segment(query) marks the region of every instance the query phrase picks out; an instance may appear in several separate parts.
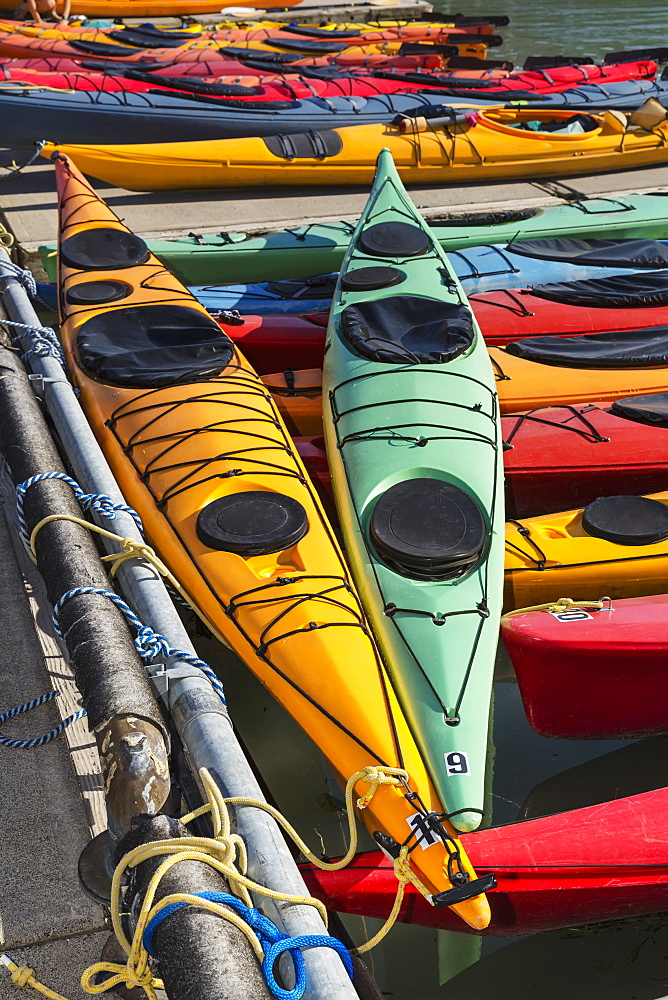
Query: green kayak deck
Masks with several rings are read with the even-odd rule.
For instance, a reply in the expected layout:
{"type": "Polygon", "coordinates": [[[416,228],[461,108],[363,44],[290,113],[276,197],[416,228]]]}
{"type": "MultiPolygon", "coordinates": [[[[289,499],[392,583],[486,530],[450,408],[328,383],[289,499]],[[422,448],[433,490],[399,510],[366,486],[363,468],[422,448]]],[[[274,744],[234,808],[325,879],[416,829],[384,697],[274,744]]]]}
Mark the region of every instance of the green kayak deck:
{"type": "Polygon", "coordinates": [[[401,184],[388,150],[381,152],[371,195],[344,260],[330,315],[323,374],[323,414],[327,451],[349,564],[403,708],[452,823],[463,832],[477,828],[483,816],[490,702],[502,599],[504,514],[502,443],[493,369],[480,331],[442,247],[420,217],[401,184]]]}
{"type": "MultiPolygon", "coordinates": [[[[249,282],[308,276],[336,271],[340,268],[355,225],[344,221],[253,234],[227,233],[208,235],[193,234],[176,239],[147,241],[149,247],[180,280],[189,285],[249,282]]],[[[431,216],[431,229],[445,251],[488,243],[503,243],[517,238],[578,237],[585,236],[613,238],[668,238],[668,198],[660,193],[592,199],[534,209],[431,216]]],[[[38,253],[51,281],[56,281],[55,244],[39,247],[38,253]]]]}

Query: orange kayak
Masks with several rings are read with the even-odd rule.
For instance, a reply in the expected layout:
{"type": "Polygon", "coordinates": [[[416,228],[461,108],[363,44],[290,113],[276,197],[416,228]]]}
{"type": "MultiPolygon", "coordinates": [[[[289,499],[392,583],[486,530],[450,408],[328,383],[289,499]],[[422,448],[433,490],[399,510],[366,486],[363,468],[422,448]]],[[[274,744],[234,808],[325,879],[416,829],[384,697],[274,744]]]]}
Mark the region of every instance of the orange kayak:
{"type": "MultiPolygon", "coordinates": [[[[396,784],[381,784],[360,813],[373,837],[388,848],[411,843],[410,868],[437,905],[454,905],[467,924],[481,930],[489,922],[489,905],[481,892],[490,882],[476,879],[431,782],[385,671],[332,531],[285,426],[261,380],[204,309],[103,202],[66,157],[55,158],[60,215],[59,294],[63,348],[84,409],[128,502],[140,513],[148,539],[177,578],[202,618],[239,656],[317,744],[343,784],[366,768],[399,768],[407,774],[396,784]],[[420,840],[425,822],[430,835],[420,840]]],[[[374,788],[372,779],[356,778],[355,791],[361,797],[374,788]]]]}

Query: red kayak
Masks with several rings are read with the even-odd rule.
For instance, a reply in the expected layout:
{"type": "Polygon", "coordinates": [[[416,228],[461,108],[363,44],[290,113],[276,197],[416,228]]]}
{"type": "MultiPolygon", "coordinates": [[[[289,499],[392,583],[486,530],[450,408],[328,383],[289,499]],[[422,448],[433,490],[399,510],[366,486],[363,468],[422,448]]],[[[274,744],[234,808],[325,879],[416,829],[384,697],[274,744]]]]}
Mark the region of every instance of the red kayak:
{"type": "MultiPolygon", "coordinates": [[[[462,835],[467,853],[478,874],[495,873],[498,887],[487,894],[493,918],[484,935],[513,936],[659,912],[668,908],[668,789],[664,788],[555,815],[462,835]]],[[[335,911],[385,919],[390,912],[397,886],[391,862],[380,851],[360,854],[348,868],[338,872],[325,872],[307,864],[301,867],[310,891],[335,911]]],[[[409,886],[398,918],[405,922],[457,931],[463,929],[450,910],[435,910],[413,887],[409,886]]]]}
{"type": "MultiPolygon", "coordinates": [[[[574,608],[554,613],[540,611],[515,615],[502,620],[502,635],[515,669],[526,713],[532,728],[542,736],[580,739],[633,738],[666,734],[668,730],[668,672],[666,668],[668,653],[668,595],[623,599],[605,603],[602,610],[574,608]]],[[[667,841],[664,847],[668,858],[667,841]]]]}
{"type": "MultiPolygon", "coordinates": [[[[119,75],[84,69],[75,63],[72,71],[61,72],[19,68],[14,66],[33,66],[33,61],[12,61],[0,66],[0,81],[13,82],[40,87],[75,90],[117,92],[122,91],[138,93],[165,87],[172,89],[177,93],[182,89],[189,93],[189,77],[196,78],[190,83],[196,87],[211,85],[215,90],[205,92],[211,96],[230,97],[251,102],[298,100],[315,97],[354,96],[368,97],[388,93],[417,91],[426,92],[427,83],[411,84],[365,76],[346,76],[330,79],[307,78],[296,75],[257,74],[257,70],[251,70],[248,75],[207,76],[199,77],[200,64],[182,64],[172,67],[165,67],[159,72],[143,73],[139,70],[127,70],[127,74],[119,75]],[[190,72],[193,68],[198,71],[197,75],[190,72]],[[179,86],[179,80],[183,80],[184,87],[179,86]]],[[[433,98],[438,101],[439,95],[436,90],[433,98]]]]}
{"type": "MultiPolygon", "coordinates": [[[[14,59],[32,59],[50,57],[91,60],[96,59],[112,60],[120,65],[143,62],[174,63],[207,63],[219,60],[222,64],[234,60],[234,49],[226,55],[229,47],[216,47],[181,49],[162,48],[146,49],[134,49],[124,46],[100,42],[77,40],[70,42],[64,40],[22,36],[15,33],[1,33],[0,38],[0,55],[14,59]]],[[[335,54],[302,57],[297,53],[295,60],[290,62],[290,66],[322,66],[337,65],[342,67],[363,66],[411,71],[420,68],[438,68],[444,65],[441,55],[436,52],[423,52],[413,55],[402,55],[390,56],[380,53],[365,54],[345,51],[335,54]]],[[[275,61],[277,53],[267,50],[250,50],[252,60],[275,61]]],[[[216,75],[225,75],[229,70],[223,69],[216,75]]],[[[287,63],[277,60],[277,67],[287,63]]]]}
{"type": "MultiPolygon", "coordinates": [[[[545,94],[554,93],[588,83],[601,83],[653,78],[658,71],[658,65],[652,58],[609,65],[575,65],[533,70],[514,70],[502,78],[491,78],[493,84],[485,83],[484,95],[504,95],[510,91],[533,91],[545,94]]],[[[438,75],[442,81],[449,79],[453,88],[476,90],[476,75],[472,77],[469,85],[446,72],[438,75]]],[[[484,80],[489,78],[477,78],[484,80]]]]}
{"type": "MultiPolygon", "coordinates": [[[[504,290],[471,294],[468,299],[487,344],[500,347],[533,336],[586,334],[668,327],[668,268],[661,271],[636,272],[609,277],[543,285],[527,289],[504,290]]],[[[265,315],[262,322],[256,317],[245,317],[253,323],[249,329],[223,326],[232,338],[244,337],[244,350],[259,374],[267,374],[292,366],[300,369],[321,367],[328,314],[323,311],[293,315],[292,323],[275,323],[279,315],[265,315]]],[[[299,282],[289,281],[290,295],[298,297],[299,282]]]]}
{"type": "Polygon", "coordinates": [[[611,277],[550,284],[530,288],[477,293],[469,296],[469,302],[479,324],[485,340],[491,346],[500,346],[532,336],[585,334],[668,326],[668,272],[664,270],[615,275],[611,277]]]}
{"type": "MultiPolygon", "coordinates": [[[[504,455],[506,509],[508,517],[524,517],[585,506],[600,496],[612,496],[631,492],[641,494],[657,492],[665,488],[668,463],[668,393],[619,400],[612,403],[581,404],[547,408],[502,417],[502,431],[506,448],[504,455]]],[[[332,491],[323,437],[296,438],[299,450],[310,475],[324,491],[332,491]]]]}

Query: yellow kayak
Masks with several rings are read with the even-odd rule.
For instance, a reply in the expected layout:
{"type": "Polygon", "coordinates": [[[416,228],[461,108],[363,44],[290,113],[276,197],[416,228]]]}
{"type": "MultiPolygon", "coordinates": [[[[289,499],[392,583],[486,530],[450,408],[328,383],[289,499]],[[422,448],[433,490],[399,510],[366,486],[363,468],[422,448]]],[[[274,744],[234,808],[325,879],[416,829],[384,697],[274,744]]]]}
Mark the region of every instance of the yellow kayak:
{"type": "Polygon", "coordinates": [[[60,213],[59,294],[63,348],[83,407],[128,502],[140,513],[148,540],[161,555],[210,629],[231,647],[315,741],[344,785],[356,775],[355,791],[363,800],[359,814],[376,840],[391,850],[410,843],[410,867],[436,905],[452,905],[470,926],[483,930],[491,916],[483,890],[490,880],[477,880],[429,777],[377,651],[333,533],[287,431],[263,383],[208,313],[137,237],[130,233],[65,157],[55,161],[60,213]],[[374,774],[396,767],[407,773],[397,783],[374,786],[374,774]],[[420,841],[422,829],[430,830],[428,842],[420,841]]]}
{"type": "Polygon", "coordinates": [[[74,157],[85,172],[113,185],[132,190],[151,190],[290,185],[355,185],[372,183],[379,149],[389,147],[403,183],[456,184],[507,179],[615,171],[668,162],[668,123],[661,107],[662,120],[647,129],[631,123],[624,113],[608,111],[598,114],[495,109],[471,113],[455,112],[453,120],[402,119],[398,125],[365,125],[324,132],[272,137],[123,145],[58,145],[47,143],[41,154],[49,158],[56,149],[74,157]],[[570,131],[584,125],[588,131],[570,131]]]}
{"type": "Polygon", "coordinates": [[[603,596],[614,598],[640,597],[665,593],[668,576],[668,491],[646,497],[620,496],[597,499],[586,508],[508,522],[506,527],[505,588],[505,610],[525,608],[567,597],[577,600],[596,600],[603,596]]]}

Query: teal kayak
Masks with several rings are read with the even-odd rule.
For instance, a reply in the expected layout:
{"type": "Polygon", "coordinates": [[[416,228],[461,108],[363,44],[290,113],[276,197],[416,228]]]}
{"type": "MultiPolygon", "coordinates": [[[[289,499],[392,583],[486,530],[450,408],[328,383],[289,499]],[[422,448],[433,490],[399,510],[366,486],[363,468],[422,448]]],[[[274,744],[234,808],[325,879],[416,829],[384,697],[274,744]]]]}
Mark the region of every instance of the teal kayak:
{"type": "MultiPolygon", "coordinates": [[[[186,285],[264,281],[321,274],[339,270],[355,225],[341,221],[266,232],[260,234],[226,233],[147,241],[149,248],[186,285]]],[[[449,215],[444,213],[431,219],[431,230],[446,251],[493,243],[503,243],[517,239],[590,236],[619,239],[640,237],[657,239],[668,238],[668,196],[647,194],[621,196],[617,198],[595,198],[542,208],[449,215]]],[[[55,244],[39,247],[38,254],[51,282],[56,280],[55,244]]]]}
{"type": "Polygon", "coordinates": [[[382,150],[369,200],[352,238],[334,296],[326,342],[323,381],[325,440],[349,564],[404,711],[454,827],[467,833],[482,821],[489,711],[501,608],[504,550],[503,458],[497,395],[490,357],[461,287],[438,241],[421,219],[400,182],[389,150],[382,150]]]}

